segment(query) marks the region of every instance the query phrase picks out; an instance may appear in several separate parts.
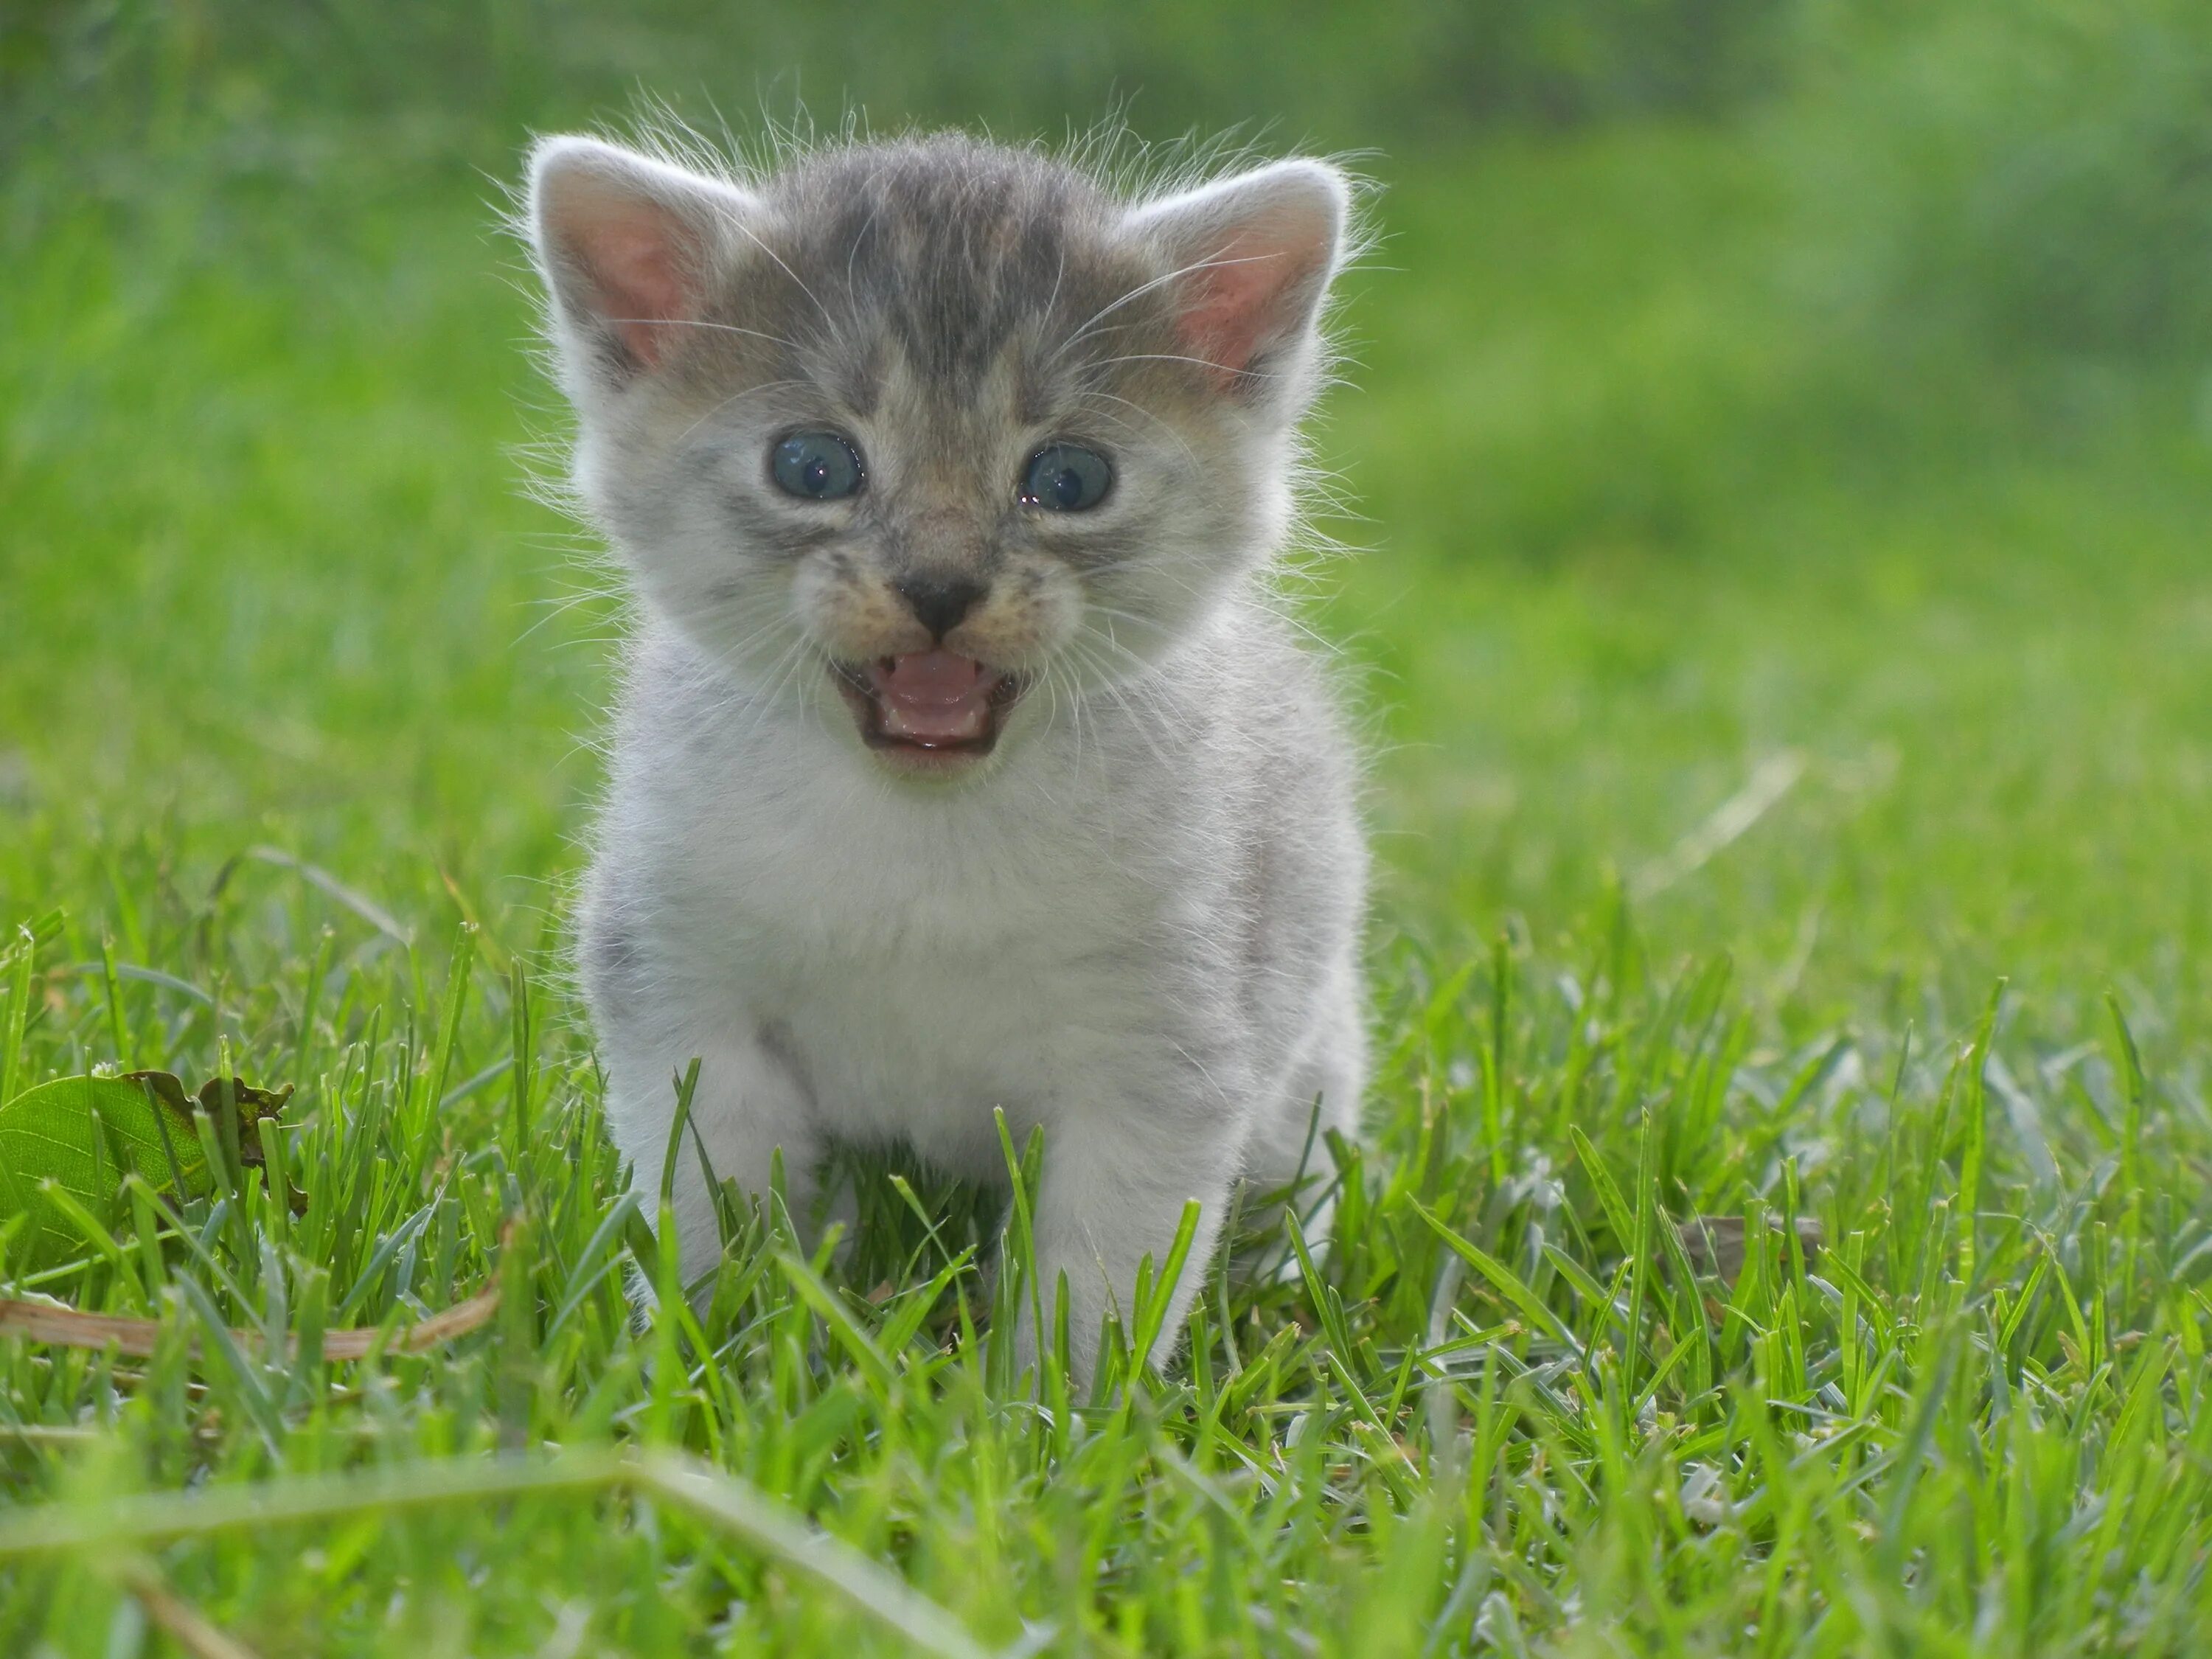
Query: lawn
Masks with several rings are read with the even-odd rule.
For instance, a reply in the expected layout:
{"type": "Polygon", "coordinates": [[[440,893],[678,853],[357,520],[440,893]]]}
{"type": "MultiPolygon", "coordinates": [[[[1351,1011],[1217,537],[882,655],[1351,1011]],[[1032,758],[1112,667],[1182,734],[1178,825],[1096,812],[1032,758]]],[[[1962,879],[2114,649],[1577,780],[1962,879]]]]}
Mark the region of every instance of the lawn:
{"type": "Polygon", "coordinates": [[[626,1198],[561,949],[620,606],[590,539],[527,493],[562,425],[536,368],[517,253],[494,223],[520,125],[319,111],[297,88],[206,74],[131,113],[131,143],[88,140],[100,110],[16,129],[0,185],[0,1093],[117,1065],[297,1088],[194,1192],[136,1177],[60,1242],[0,1231],[7,1294],[159,1323],[145,1353],[0,1336],[0,1651],[47,1654],[1285,1653],[2197,1653],[2212,1626],[2212,403],[2191,359],[2006,351],[1952,331],[1885,331],[1821,286],[1794,149],[1750,117],[1460,134],[1373,161],[1382,246],[1348,286],[1354,365],[1321,434],[1346,505],[1305,586],[1365,710],[1381,878],[1370,961],[1379,1066],[1364,1146],[1334,1148],[1334,1238],[1252,1237],[1258,1273],[1210,1276],[1179,1357],[1157,1377],[1110,1366],[1092,1395],[1014,1375],[995,1313],[1023,1292],[1024,1217],[908,1170],[861,1168],[862,1224],[842,1255],[749,1223],[698,1299],[635,1322],[628,1277],[676,1286],[653,1236],[659,1170],[626,1198]],[[491,1288],[490,1318],[412,1352],[414,1323],[491,1288]]]}

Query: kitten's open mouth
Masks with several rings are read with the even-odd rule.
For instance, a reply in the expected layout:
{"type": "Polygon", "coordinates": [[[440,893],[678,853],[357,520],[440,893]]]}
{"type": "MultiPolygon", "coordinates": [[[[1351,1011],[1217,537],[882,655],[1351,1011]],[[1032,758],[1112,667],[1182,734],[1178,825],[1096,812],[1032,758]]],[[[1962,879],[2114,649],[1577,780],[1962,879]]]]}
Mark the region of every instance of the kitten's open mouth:
{"type": "Polygon", "coordinates": [[[874,749],[898,751],[924,763],[981,757],[995,745],[1006,714],[1024,690],[1019,678],[942,648],[880,657],[863,665],[831,662],[833,678],[854,712],[863,739],[874,749]]]}

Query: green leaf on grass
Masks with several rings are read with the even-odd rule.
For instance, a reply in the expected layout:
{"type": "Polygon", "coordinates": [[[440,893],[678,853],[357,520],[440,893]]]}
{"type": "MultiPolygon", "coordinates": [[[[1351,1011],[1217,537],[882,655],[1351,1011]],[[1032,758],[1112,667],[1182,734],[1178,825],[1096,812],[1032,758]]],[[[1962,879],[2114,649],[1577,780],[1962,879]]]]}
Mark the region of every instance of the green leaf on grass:
{"type": "MultiPolygon", "coordinates": [[[[143,1072],[111,1077],[83,1076],[58,1079],[33,1087],[0,1106],[0,1221],[27,1211],[36,1215],[37,1231],[29,1245],[32,1261],[49,1261],[81,1249],[88,1242],[82,1225],[57,1193],[96,1218],[108,1217],[125,1176],[133,1172],[179,1203],[209,1194],[217,1183],[193,1119],[196,1112],[234,1117],[242,1125],[277,1115],[292,1091],[258,1089],[235,1079],[213,1079],[193,1097],[169,1073],[143,1072]]],[[[259,1162],[258,1136],[246,1138],[244,1162],[259,1162]]]]}

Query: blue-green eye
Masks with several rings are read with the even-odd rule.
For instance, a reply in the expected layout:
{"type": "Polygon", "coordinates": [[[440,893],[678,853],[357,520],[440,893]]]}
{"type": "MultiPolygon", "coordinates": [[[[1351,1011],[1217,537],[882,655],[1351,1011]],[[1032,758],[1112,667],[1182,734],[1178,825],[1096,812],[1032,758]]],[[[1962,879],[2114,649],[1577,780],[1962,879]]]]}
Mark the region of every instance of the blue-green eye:
{"type": "Polygon", "coordinates": [[[860,489],[866,474],[857,449],[846,439],[826,431],[803,431],[789,434],[775,443],[770,455],[770,472],[778,486],[791,495],[814,501],[830,501],[851,496],[860,489]]]}
{"type": "Polygon", "coordinates": [[[1079,512],[1096,507],[1108,494],[1114,480],[1109,462],[1096,452],[1072,444],[1050,444],[1030,460],[1020,490],[1024,503],[1055,512],[1079,512]]]}

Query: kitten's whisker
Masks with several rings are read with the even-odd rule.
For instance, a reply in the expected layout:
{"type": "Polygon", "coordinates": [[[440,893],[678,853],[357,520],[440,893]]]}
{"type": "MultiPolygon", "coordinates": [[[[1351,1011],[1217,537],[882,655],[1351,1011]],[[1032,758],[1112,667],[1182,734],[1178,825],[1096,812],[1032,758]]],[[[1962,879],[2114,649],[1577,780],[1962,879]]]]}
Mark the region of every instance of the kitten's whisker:
{"type": "MultiPolygon", "coordinates": [[[[781,703],[787,690],[802,684],[800,677],[813,660],[813,653],[805,648],[806,641],[800,640],[785,655],[782,667],[762,700],[763,708],[781,703]]],[[[811,706],[802,690],[799,701],[803,708],[811,706]]]]}
{"type": "Polygon", "coordinates": [[[798,343],[784,337],[739,326],[700,319],[672,318],[633,318],[611,317],[602,319],[611,324],[689,327],[735,334],[759,339],[796,351],[802,349],[798,343]]]}
{"type": "MultiPolygon", "coordinates": [[[[1086,642],[1093,647],[1103,645],[1132,665],[1133,672],[1127,677],[1133,681],[1141,680],[1152,672],[1154,665],[1150,660],[1123,643],[1108,629],[1101,629],[1086,623],[1075,636],[1078,641],[1086,642]]],[[[1109,616],[1123,616],[1127,613],[1108,612],[1109,616]]]]}
{"type": "Polygon", "coordinates": [[[597,602],[613,602],[618,605],[626,602],[629,595],[619,591],[592,591],[527,601],[526,605],[542,608],[544,613],[516,637],[513,644],[517,647],[531,640],[538,631],[575,610],[597,602]]]}
{"type": "MultiPolygon", "coordinates": [[[[1094,599],[1088,602],[1088,610],[1096,614],[1129,624],[1133,629],[1154,636],[1163,635],[1166,630],[1157,619],[1133,613],[1097,602],[1094,599]]],[[[1133,659],[1141,661],[1146,660],[1127,647],[1122,647],[1133,659]]],[[[1119,644],[1118,641],[1109,641],[1112,643],[1119,644]]]]}
{"type": "MultiPolygon", "coordinates": [[[[1152,666],[1108,634],[1087,626],[1068,642],[1066,649],[1078,660],[1088,665],[1097,677],[1094,689],[1112,699],[1163,768],[1170,764],[1155,738],[1151,726],[1125,693],[1129,688],[1104,665],[1097,660],[1093,647],[1101,641],[1136,664],[1144,671],[1152,666]]],[[[1140,684],[1141,675],[1132,678],[1140,684]]]]}
{"type": "Polygon", "coordinates": [[[749,740],[779,711],[782,692],[793,676],[812,655],[808,641],[802,635],[793,639],[770,665],[766,672],[751,684],[732,684],[724,702],[724,712],[750,714],[750,718],[740,729],[744,739],[749,740]]]}
{"type": "Polygon", "coordinates": [[[1060,291],[1066,270],[1067,249],[1065,239],[1060,242],[1054,279],[1042,311],[1042,315],[1049,317],[1056,308],[1058,296],[1060,291]]]}
{"type": "MultiPolygon", "coordinates": [[[[1048,699],[1046,707],[1038,718],[1043,732],[1049,732],[1057,726],[1060,710],[1057,663],[1048,662],[1037,676],[1036,687],[1048,699]]],[[[1044,769],[1039,767],[1035,775],[1037,793],[1049,805],[1057,805],[1056,799],[1045,781],[1044,769]]],[[[1079,725],[1074,732],[1075,760],[1071,777],[1079,788],[1080,780],[1081,738],[1079,725]]]]}
{"type": "Polygon", "coordinates": [[[1187,355],[1164,353],[1136,353],[1096,360],[1087,366],[1095,368],[1105,368],[1134,362],[1159,362],[1188,363],[1248,380],[1279,379],[1277,371],[1235,368],[1214,360],[1187,355]]]}
{"type": "Polygon", "coordinates": [[[741,221],[730,221],[743,235],[759,247],[816,307],[830,327],[835,338],[837,319],[815,293],[767,242],[741,221]]]}
{"type": "Polygon", "coordinates": [[[795,377],[754,384],[743,389],[721,400],[705,411],[678,434],[672,447],[685,441],[702,426],[744,398],[771,391],[806,385],[805,381],[795,377]]]}
{"type": "MultiPolygon", "coordinates": [[[[754,643],[776,632],[785,625],[785,619],[780,617],[771,620],[737,641],[723,648],[726,653],[733,659],[743,659],[748,655],[754,643]]],[[[782,651],[787,652],[791,647],[787,641],[782,651]]],[[[783,653],[780,652],[776,659],[780,663],[783,653]]]]}
{"type": "Polygon", "coordinates": [[[1198,260],[1154,277],[1127,291],[1092,314],[1055,350],[1048,365],[1056,365],[1066,354],[1091,336],[1091,330],[1104,318],[1148,293],[1199,271],[1243,264],[1263,262],[1277,256],[1261,255],[1230,258],[1214,257],[1198,260]]]}
{"type": "Polygon", "coordinates": [[[1109,574],[1123,570],[1140,568],[1157,563],[1156,550],[1149,547],[1121,557],[1086,565],[1083,568],[1086,578],[1109,574]]]}
{"type": "MultiPolygon", "coordinates": [[[[875,230],[881,207],[880,200],[872,196],[867,213],[855,233],[848,249],[846,264],[846,285],[848,296],[856,291],[855,269],[858,253],[863,243],[875,230]]],[[[872,188],[881,173],[879,168],[869,175],[869,183],[872,188]]]]}
{"type": "Polygon", "coordinates": [[[1101,390],[1091,390],[1082,394],[1085,400],[1103,399],[1124,405],[1137,411],[1169,434],[1193,472],[1202,471],[1201,465],[1182,434],[1162,417],[1133,400],[1101,390]]]}

